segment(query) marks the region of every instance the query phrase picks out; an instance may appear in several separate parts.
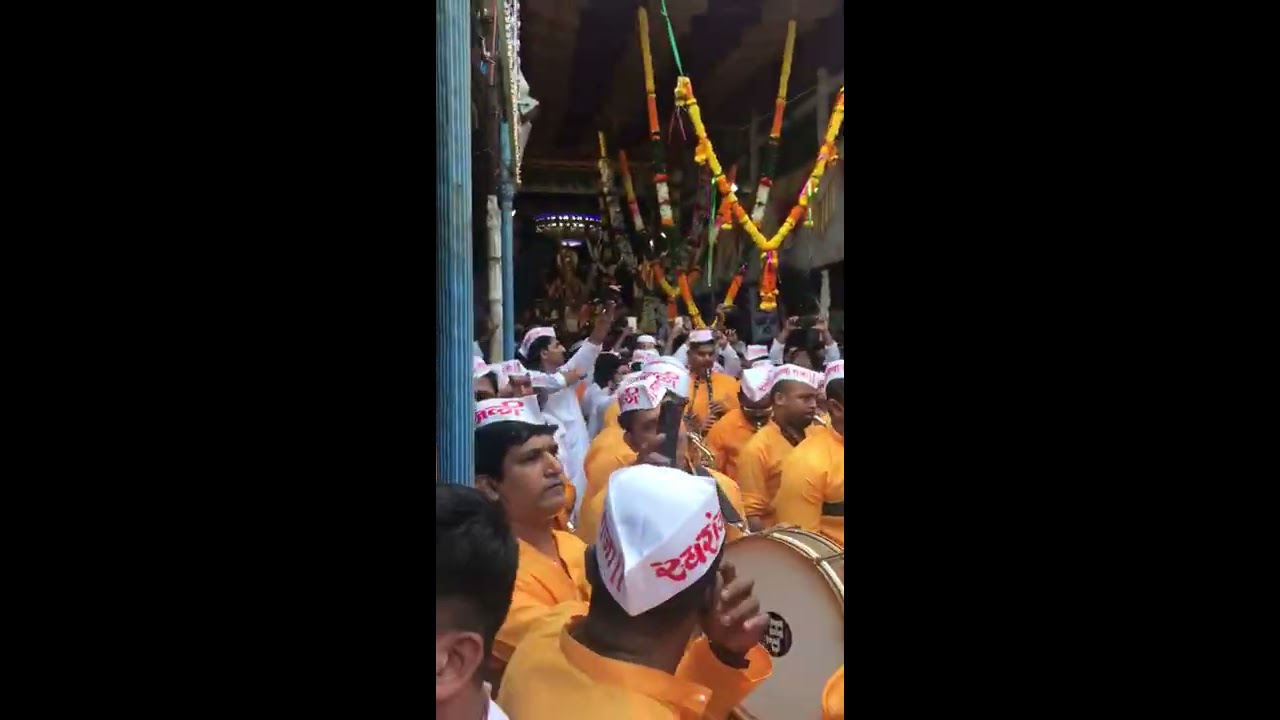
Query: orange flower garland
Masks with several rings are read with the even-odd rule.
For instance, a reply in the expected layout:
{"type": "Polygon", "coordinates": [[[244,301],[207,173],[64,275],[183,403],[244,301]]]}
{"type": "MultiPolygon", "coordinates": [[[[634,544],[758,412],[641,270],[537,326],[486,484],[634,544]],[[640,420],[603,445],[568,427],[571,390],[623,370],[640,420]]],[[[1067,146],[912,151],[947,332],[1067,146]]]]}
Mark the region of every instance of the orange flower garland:
{"type": "Polygon", "coordinates": [[[835,140],[843,123],[844,105],[844,90],[843,85],[837,93],[828,127],[813,170],[800,195],[799,200],[773,237],[766,238],[742,207],[726,178],[706,132],[690,79],[686,76],[677,79],[675,98],[677,106],[686,107],[699,142],[695,154],[695,162],[708,164],[720,191],[731,205],[734,217],[762,253],[762,268],[760,309],[766,311],[776,309],[777,251],[785,239],[806,214],[810,196],[816,193],[827,166],[836,159],[835,140]]]}
{"type": "MultiPolygon", "coordinates": [[[[733,226],[732,212],[731,205],[726,198],[722,198],[718,215],[721,230],[731,230],[733,226]]],[[[735,180],[737,166],[735,163],[730,169],[728,175],[728,179],[731,188],[735,180]]]]}

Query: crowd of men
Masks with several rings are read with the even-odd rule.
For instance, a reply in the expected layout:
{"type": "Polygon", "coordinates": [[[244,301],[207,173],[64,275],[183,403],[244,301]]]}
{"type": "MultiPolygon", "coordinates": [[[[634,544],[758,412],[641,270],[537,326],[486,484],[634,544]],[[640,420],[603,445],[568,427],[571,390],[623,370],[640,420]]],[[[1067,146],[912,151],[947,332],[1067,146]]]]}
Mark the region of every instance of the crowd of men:
{"type": "MultiPolygon", "coordinates": [[[[489,363],[475,347],[475,486],[437,484],[437,716],[448,718],[724,718],[771,673],[771,656],[759,645],[769,621],[753,594],[754,583],[769,579],[740,577],[722,549],[741,535],[786,523],[822,535],[844,548],[844,363],[823,319],[788,318],[770,346],[738,343],[734,333],[702,328],[658,338],[637,334],[608,307],[595,321],[588,336],[566,349],[550,326],[525,331],[516,359],[489,363]],[[671,458],[660,418],[671,403],[679,406],[681,428],[671,458]]],[[[825,718],[844,718],[842,667],[828,682],[822,698],[825,718]]]]}

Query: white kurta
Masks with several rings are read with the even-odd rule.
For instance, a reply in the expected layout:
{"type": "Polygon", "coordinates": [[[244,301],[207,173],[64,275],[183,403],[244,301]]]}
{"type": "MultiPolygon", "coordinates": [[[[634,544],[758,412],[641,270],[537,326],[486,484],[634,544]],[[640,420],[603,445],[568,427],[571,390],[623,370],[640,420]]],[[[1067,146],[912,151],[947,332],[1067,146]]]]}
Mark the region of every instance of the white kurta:
{"type": "MultiPolygon", "coordinates": [[[[510,720],[505,713],[492,699],[488,699],[487,703],[486,720],[510,720]]],[[[487,698],[492,698],[492,686],[488,683],[484,683],[483,687],[485,695],[487,698]]]]}
{"type": "Polygon", "coordinates": [[[602,428],[603,422],[603,411],[613,399],[612,393],[593,382],[584,392],[582,404],[584,414],[587,419],[588,436],[593,440],[602,428]]]}
{"type": "MultiPolygon", "coordinates": [[[[544,414],[552,415],[564,429],[565,439],[561,445],[559,455],[567,477],[575,487],[577,494],[572,520],[576,525],[580,506],[585,496],[586,482],[584,467],[585,457],[590,441],[586,423],[573,385],[557,391],[549,395],[543,407],[544,414]]],[[[581,372],[585,379],[578,382],[590,382],[596,359],[602,350],[602,345],[587,341],[560,370],[572,369],[581,372]]]]}

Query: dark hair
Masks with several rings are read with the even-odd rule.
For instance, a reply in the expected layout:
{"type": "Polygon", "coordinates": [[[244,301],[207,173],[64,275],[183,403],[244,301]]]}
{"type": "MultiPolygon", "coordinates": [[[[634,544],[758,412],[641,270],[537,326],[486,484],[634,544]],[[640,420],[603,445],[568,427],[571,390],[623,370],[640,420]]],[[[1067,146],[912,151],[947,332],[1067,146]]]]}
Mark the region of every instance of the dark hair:
{"type": "Polygon", "coordinates": [[[776,382],[770,390],[770,397],[776,404],[776,398],[779,394],[787,392],[793,385],[799,385],[804,384],[794,380],[787,380],[783,379],[776,382]]]}
{"type": "Polygon", "coordinates": [[[820,334],[811,328],[801,330],[794,330],[790,332],[784,345],[783,354],[783,362],[788,363],[791,352],[803,350],[809,355],[810,361],[815,370],[821,371],[824,363],[825,354],[822,346],[820,334]]]}
{"type": "Polygon", "coordinates": [[[826,386],[826,396],[830,399],[834,399],[843,406],[844,404],[844,378],[838,378],[828,382],[826,386]]]}
{"type": "Polygon", "coordinates": [[[475,451],[476,475],[487,475],[501,482],[503,462],[507,453],[511,448],[519,446],[537,436],[553,436],[556,429],[554,425],[537,425],[515,421],[503,421],[484,426],[475,430],[475,451]]]}
{"type": "Polygon", "coordinates": [[[593,380],[599,387],[604,388],[614,377],[618,369],[622,364],[622,359],[616,355],[603,353],[597,357],[593,372],[593,380]]]}
{"type": "Polygon", "coordinates": [[[625,350],[634,351],[636,348],[638,340],[637,341],[638,335],[628,335],[621,344],[621,349],[625,350]]]}
{"type": "Polygon", "coordinates": [[[703,608],[710,591],[714,590],[724,550],[724,544],[703,576],[683,590],[659,605],[635,617],[630,616],[614,598],[605,585],[598,568],[594,544],[587,549],[586,574],[592,589],[589,607],[589,614],[608,620],[611,624],[628,623],[654,628],[658,631],[699,611],[703,608]]]}
{"type": "Polygon", "coordinates": [[[436,602],[438,608],[442,600],[451,601],[454,612],[447,613],[454,626],[440,629],[477,631],[483,636],[486,657],[492,653],[493,642],[510,608],[518,565],[518,547],[501,504],[489,500],[476,488],[455,484],[436,484],[435,548],[436,552],[436,602]]]}
{"type": "Polygon", "coordinates": [[[675,338],[672,344],[672,348],[678,348],[683,345],[684,345],[687,340],[689,333],[683,333],[675,338]]]}
{"type": "Polygon", "coordinates": [[[484,379],[488,379],[492,384],[496,394],[500,390],[497,372],[491,371],[480,377],[484,379]]]}
{"type": "Polygon", "coordinates": [[[535,340],[530,346],[528,354],[521,358],[524,365],[527,369],[536,370],[541,370],[540,364],[541,360],[540,356],[543,350],[547,349],[554,338],[546,335],[535,340]]]}

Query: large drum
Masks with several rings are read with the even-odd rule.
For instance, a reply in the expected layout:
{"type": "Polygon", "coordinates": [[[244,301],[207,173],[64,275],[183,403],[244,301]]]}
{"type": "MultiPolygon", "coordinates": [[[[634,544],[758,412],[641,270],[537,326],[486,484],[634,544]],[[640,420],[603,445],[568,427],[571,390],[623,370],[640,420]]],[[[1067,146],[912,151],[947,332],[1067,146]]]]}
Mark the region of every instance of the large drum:
{"type": "Polygon", "coordinates": [[[771,676],[755,689],[732,714],[740,720],[819,720],[822,716],[822,692],[827,681],[844,662],[844,554],[838,546],[820,535],[790,527],[777,527],[761,533],[747,535],[726,546],[726,558],[736,566],[739,575],[755,580],[754,593],[771,620],[763,643],[772,657],[773,669],[771,676]]]}

